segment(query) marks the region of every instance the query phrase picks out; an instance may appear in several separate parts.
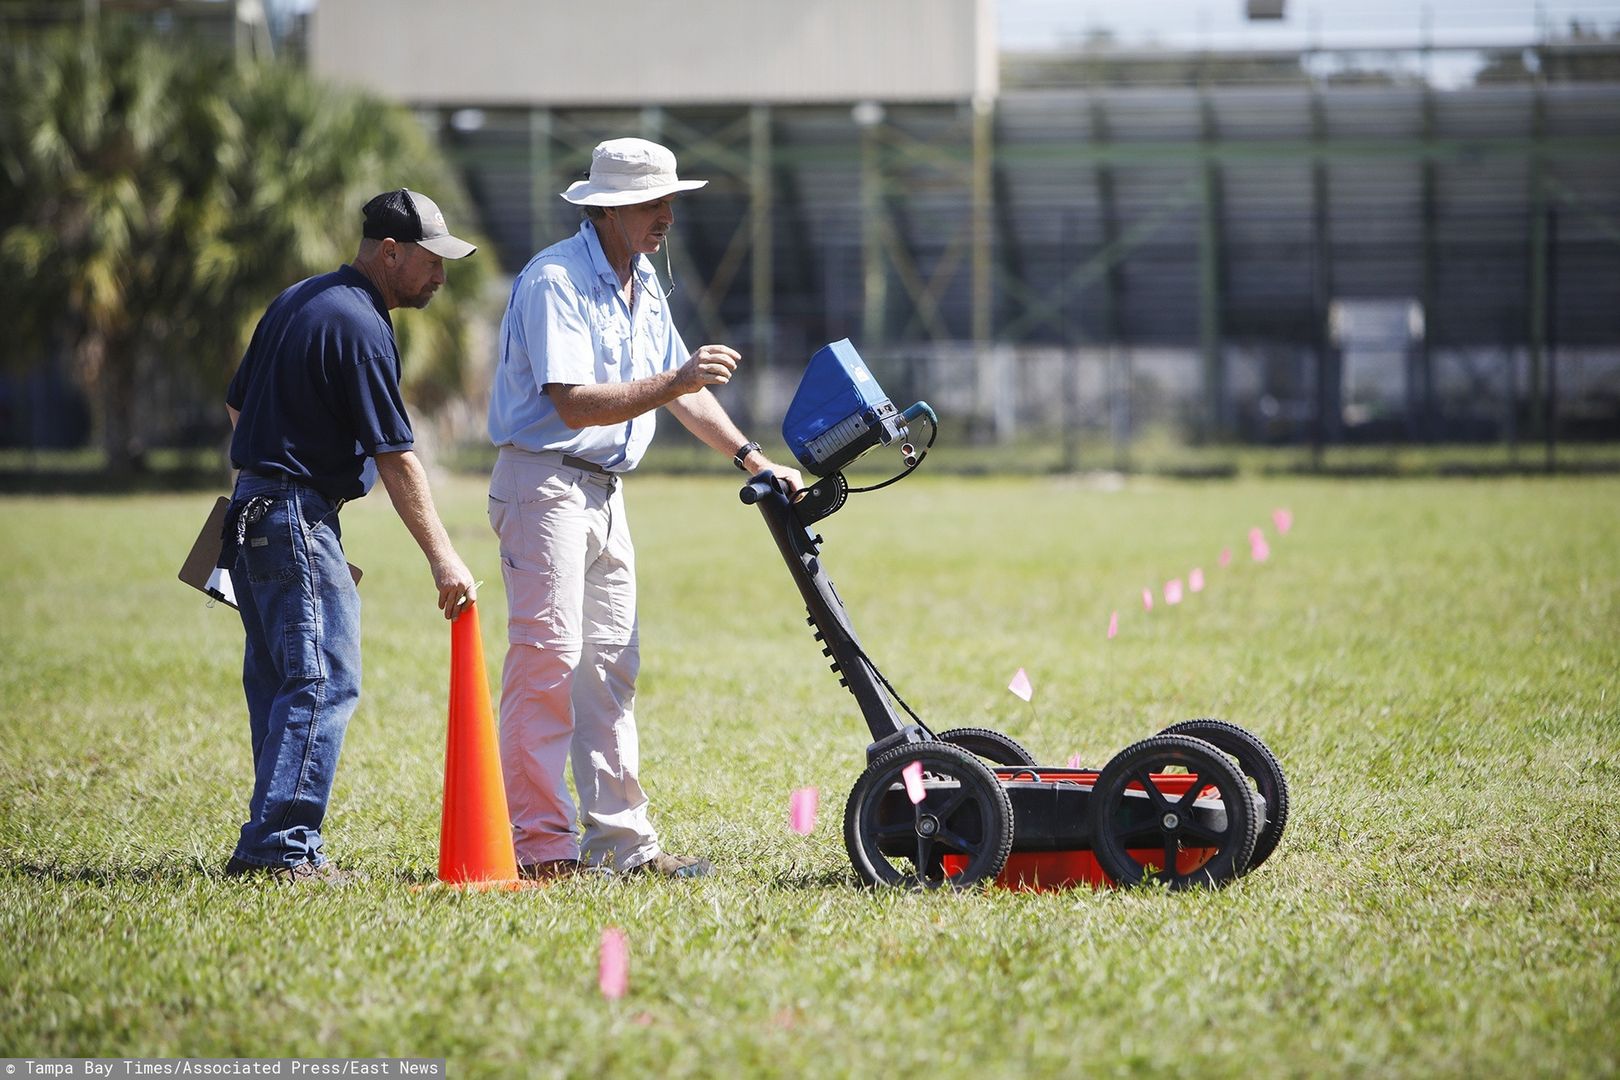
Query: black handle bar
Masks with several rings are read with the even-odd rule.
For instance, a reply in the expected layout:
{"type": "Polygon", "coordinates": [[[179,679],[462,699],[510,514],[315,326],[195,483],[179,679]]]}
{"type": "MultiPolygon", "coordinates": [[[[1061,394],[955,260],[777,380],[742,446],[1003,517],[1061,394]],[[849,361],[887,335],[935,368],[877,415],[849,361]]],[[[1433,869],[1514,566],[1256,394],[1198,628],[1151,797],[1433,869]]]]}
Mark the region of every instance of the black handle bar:
{"type": "Polygon", "coordinates": [[[767,469],[751,477],[739,492],[740,500],[747,505],[753,505],[773,492],[782,490],[782,483],[773,472],[767,469]]]}

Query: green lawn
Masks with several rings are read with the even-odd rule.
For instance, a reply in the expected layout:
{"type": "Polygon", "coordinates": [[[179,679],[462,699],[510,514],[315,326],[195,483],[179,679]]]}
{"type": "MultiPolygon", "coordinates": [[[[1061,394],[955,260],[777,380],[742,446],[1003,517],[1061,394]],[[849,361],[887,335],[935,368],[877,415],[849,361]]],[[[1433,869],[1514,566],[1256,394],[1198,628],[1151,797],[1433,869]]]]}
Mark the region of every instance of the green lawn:
{"type": "MultiPolygon", "coordinates": [[[[445,1056],[455,1076],[848,1075],[1611,1075],[1620,1073],[1620,486],[1616,478],[1360,481],[1249,479],[1202,484],[1136,478],[1117,491],[1075,480],[920,477],[853,503],[822,526],[827,564],[873,657],[932,726],[997,726],[1056,763],[1077,752],[1092,763],[1180,718],[1219,715],[1261,733],[1289,771],[1294,802],[1288,835],[1267,865],[1222,892],[871,893],[856,887],[841,841],[841,812],[870,736],[805,629],[798,597],[757,513],[736,501],[736,477],[633,479],[628,493],[641,564],[644,668],[639,704],[645,776],[668,847],[712,857],[723,873],[706,883],[580,880],[521,895],[410,890],[435,870],[449,646],[423,561],[380,493],[343,511],[349,551],[365,577],[366,693],[351,730],[328,823],[332,854],[371,878],[349,890],[289,891],[221,879],[250,785],[237,619],[174,580],[210,495],[0,499],[0,942],[0,1056],[445,1056]],[[632,953],[629,995],[609,1003],[596,992],[596,946],[604,926],[624,927],[632,953]],[[1145,616],[1139,593],[1200,564],[1207,592],[1145,616]],[[809,838],[786,828],[789,792],[819,785],[822,820],[809,838]],[[1246,531],[1266,524],[1272,561],[1248,562],[1246,531]],[[1020,665],[1036,686],[1033,708],[1004,689],[1020,665]],[[1290,507],[1295,529],[1276,538],[1268,514],[1290,507]]],[[[486,587],[480,609],[493,684],[503,655],[504,602],[479,479],[450,478],[436,488],[456,542],[486,587]]]]}

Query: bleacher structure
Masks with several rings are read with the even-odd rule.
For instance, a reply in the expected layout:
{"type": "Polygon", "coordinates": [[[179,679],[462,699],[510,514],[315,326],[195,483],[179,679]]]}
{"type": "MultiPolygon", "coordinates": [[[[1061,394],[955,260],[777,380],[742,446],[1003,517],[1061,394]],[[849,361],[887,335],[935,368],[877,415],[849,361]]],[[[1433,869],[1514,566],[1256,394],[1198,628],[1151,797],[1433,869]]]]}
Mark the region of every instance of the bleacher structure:
{"type": "Polygon", "coordinates": [[[1195,431],[1272,438],[1509,438],[1538,424],[1553,393],[1566,433],[1617,431],[1620,410],[1620,83],[1485,85],[1442,91],[1423,86],[1299,84],[1279,86],[1098,86],[1001,91],[993,103],[655,107],[632,110],[481,109],[474,120],[448,109],[438,119],[509,269],[578,221],[555,194],[586,167],[591,144],[611,134],[638,133],[670,143],[687,173],[715,178],[709,189],[680,203],[673,254],[678,307],[689,337],[735,342],[781,373],[784,388],[816,345],[848,334],[889,378],[895,370],[959,387],[966,406],[994,432],[1055,423],[1126,424],[1153,416],[1186,418],[1195,431]]]}

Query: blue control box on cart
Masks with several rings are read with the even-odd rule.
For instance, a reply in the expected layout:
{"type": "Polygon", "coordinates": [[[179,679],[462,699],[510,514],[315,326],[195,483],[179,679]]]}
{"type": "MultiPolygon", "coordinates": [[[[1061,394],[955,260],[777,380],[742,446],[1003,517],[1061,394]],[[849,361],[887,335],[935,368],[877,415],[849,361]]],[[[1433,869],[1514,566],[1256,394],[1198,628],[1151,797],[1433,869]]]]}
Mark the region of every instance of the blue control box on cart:
{"type": "Polygon", "coordinates": [[[875,445],[886,445],[904,434],[902,415],[878,383],[851,342],[845,338],[821,348],[812,356],[784,419],[782,433],[784,441],[803,468],[819,477],[839,471],[875,445]]]}

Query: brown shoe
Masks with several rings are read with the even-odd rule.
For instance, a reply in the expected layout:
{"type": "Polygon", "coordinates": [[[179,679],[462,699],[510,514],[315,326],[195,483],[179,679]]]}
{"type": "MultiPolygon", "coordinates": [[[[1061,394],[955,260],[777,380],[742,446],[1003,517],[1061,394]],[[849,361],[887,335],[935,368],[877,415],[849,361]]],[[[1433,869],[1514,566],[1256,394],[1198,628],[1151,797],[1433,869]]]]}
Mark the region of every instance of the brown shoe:
{"type": "Polygon", "coordinates": [[[624,871],[629,874],[654,874],[671,878],[697,878],[711,876],[714,872],[714,867],[709,861],[695,856],[679,856],[660,851],[650,859],[624,871]]]}
{"type": "Polygon", "coordinates": [[[524,879],[535,880],[550,880],[569,876],[579,873],[581,869],[580,860],[572,858],[564,858],[540,862],[535,864],[519,864],[519,876],[524,879]]]}

